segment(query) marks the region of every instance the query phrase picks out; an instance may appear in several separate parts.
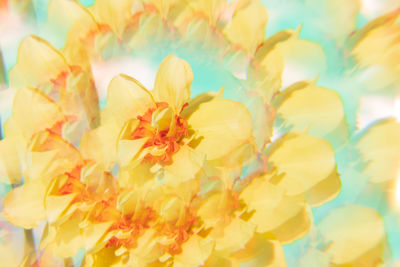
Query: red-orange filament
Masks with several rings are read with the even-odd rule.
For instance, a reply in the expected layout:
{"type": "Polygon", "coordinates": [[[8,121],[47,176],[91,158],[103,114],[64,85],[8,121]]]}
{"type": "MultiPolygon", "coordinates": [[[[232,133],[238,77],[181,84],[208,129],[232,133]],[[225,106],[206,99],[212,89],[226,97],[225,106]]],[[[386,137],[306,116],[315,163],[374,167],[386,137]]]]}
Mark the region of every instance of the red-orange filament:
{"type": "MultiPolygon", "coordinates": [[[[182,138],[188,136],[187,121],[180,115],[175,115],[174,119],[175,121],[175,131],[171,133],[170,129],[161,130],[161,132],[152,126],[152,117],[153,113],[156,109],[152,108],[147,111],[143,116],[138,116],[137,118],[140,122],[139,126],[136,129],[131,135],[133,139],[139,139],[145,137],[150,137],[150,139],[144,144],[143,148],[152,147],[156,147],[160,150],[164,150],[164,154],[155,156],[149,153],[145,156],[144,160],[153,163],[157,163],[170,164],[172,161],[171,156],[179,150],[182,138]]],[[[158,108],[164,109],[168,107],[168,103],[163,102],[156,103],[158,108]]]]}

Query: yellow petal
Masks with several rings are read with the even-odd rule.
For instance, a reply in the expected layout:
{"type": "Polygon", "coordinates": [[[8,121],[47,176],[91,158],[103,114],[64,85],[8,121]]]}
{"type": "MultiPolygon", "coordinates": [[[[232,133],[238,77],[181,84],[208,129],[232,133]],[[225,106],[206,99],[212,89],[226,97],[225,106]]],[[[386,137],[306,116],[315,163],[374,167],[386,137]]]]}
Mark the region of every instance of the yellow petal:
{"type": "Polygon", "coordinates": [[[82,216],[73,216],[61,224],[54,226],[47,226],[45,227],[40,246],[49,250],[54,255],[61,258],[74,257],[80,248],[83,248],[83,243],[79,225],[82,219],[82,216]]]}
{"type": "Polygon", "coordinates": [[[37,87],[42,84],[56,78],[61,72],[69,71],[69,67],[62,56],[57,50],[44,40],[36,36],[29,36],[22,41],[18,49],[17,63],[10,71],[9,75],[10,79],[10,86],[14,88],[19,88],[27,86],[33,87],[37,87]]]}
{"type": "Polygon", "coordinates": [[[226,1],[224,0],[201,0],[199,1],[192,1],[191,3],[191,7],[197,12],[201,12],[208,20],[210,25],[215,26],[220,18],[221,14],[223,10],[227,5],[226,1]]]}
{"type": "Polygon", "coordinates": [[[383,221],[378,212],[373,209],[367,207],[352,205],[347,205],[331,211],[318,226],[319,230],[324,237],[326,244],[329,244],[324,251],[332,257],[330,261],[334,264],[348,264],[354,266],[373,266],[382,259],[383,253],[383,248],[385,241],[385,230],[383,221]]]}
{"type": "Polygon", "coordinates": [[[204,239],[196,235],[192,235],[182,246],[182,252],[174,257],[174,267],[182,267],[186,266],[189,267],[193,266],[193,267],[201,265],[205,262],[210,255],[213,249],[214,245],[213,241],[209,239],[204,239]]]}
{"type": "Polygon", "coordinates": [[[126,27],[130,21],[133,14],[132,10],[133,8],[134,0],[124,0],[116,2],[109,0],[99,0],[92,6],[91,10],[95,18],[100,24],[104,24],[110,26],[111,28],[118,37],[121,38],[123,34],[126,27]]]}
{"type": "Polygon", "coordinates": [[[46,185],[39,180],[35,180],[37,181],[28,182],[19,187],[15,188],[6,195],[4,199],[4,209],[2,213],[7,220],[16,225],[20,227],[27,228],[33,228],[38,226],[41,220],[45,219],[44,200],[46,185]]]}
{"type": "Polygon", "coordinates": [[[283,42],[280,42],[277,46],[284,58],[285,66],[283,76],[283,86],[285,87],[295,82],[307,79],[314,79],[321,73],[325,73],[327,66],[327,61],[325,53],[321,45],[314,42],[302,39],[291,38],[283,42]]]}
{"type": "Polygon", "coordinates": [[[64,195],[59,195],[59,191],[66,182],[69,176],[66,175],[61,175],[52,179],[51,183],[49,185],[45,199],[45,204],[46,216],[49,224],[54,223],[62,214],[68,207],[73,199],[76,197],[77,193],[68,194],[64,195]]]}
{"type": "Polygon", "coordinates": [[[94,160],[105,167],[109,167],[110,166],[117,161],[117,145],[118,135],[120,131],[119,125],[112,121],[108,123],[105,123],[99,127],[90,131],[86,132],[82,138],[80,145],[80,149],[84,158],[94,160]]]}
{"type": "Polygon", "coordinates": [[[104,248],[98,252],[97,252],[93,254],[85,254],[85,257],[82,263],[82,267],[120,267],[127,266],[122,261],[122,257],[119,257],[115,255],[115,248],[113,247],[107,247],[109,248],[104,248]]]}
{"type": "Polygon", "coordinates": [[[192,146],[196,150],[206,154],[207,160],[214,160],[224,156],[230,153],[243,144],[248,142],[252,137],[252,119],[250,113],[244,105],[238,102],[224,99],[217,99],[213,101],[201,104],[198,109],[189,117],[188,122],[195,132],[197,140],[191,142],[188,146],[192,146]]]}
{"type": "Polygon", "coordinates": [[[283,267],[287,266],[286,264],[284,252],[282,247],[278,240],[277,240],[270,234],[255,234],[252,238],[246,245],[244,249],[240,250],[232,255],[231,257],[236,259],[247,266],[252,267],[264,266],[269,267],[283,267]]]}
{"type": "Polygon", "coordinates": [[[29,140],[34,133],[48,128],[52,128],[56,123],[64,120],[64,117],[58,105],[43,93],[36,89],[28,88],[24,88],[17,91],[14,99],[11,119],[21,132],[27,141],[29,140]]]}
{"type": "Polygon", "coordinates": [[[151,108],[155,108],[155,104],[149,91],[135,79],[123,74],[120,74],[112,79],[108,87],[107,98],[107,105],[105,108],[103,116],[106,123],[109,120],[116,120],[117,122],[122,124],[131,118],[135,118],[139,115],[142,115],[151,108]]]}
{"type": "Polygon", "coordinates": [[[81,230],[83,231],[82,236],[84,244],[85,249],[90,252],[91,250],[95,251],[99,249],[100,249],[102,244],[100,242],[104,243],[104,240],[101,240],[106,234],[107,231],[113,223],[114,222],[105,222],[103,223],[97,223],[95,224],[89,223],[81,230]]]}
{"type": "Polygon", "coordinates": [[[200,153],[195,151],[191,148],[185,145],[180,147],[179,151],[174,154],[172,158],[172,164],[164,167],[163,179],[165,184],[174,187],[178,186],[181,183],[195,178],[203,168],[204,160],[204,155],[200,153]]]}
{"type": "Polygon", "coordinates": [[[310,227],[310,222],[309,215],[306,208],[304,198],[300,196],[293,197],[285,195],[284,188],[276,186],[267,181],[266,177],[261,177],[253,180],[243,191],[240,196],[243,201],[247,205],[250,218],[249,222],[254,223],[257,227],[256,231],[260,233],[271,232],[275,235],[280,242],[287,243],[291,242],[305,235],[308,231],[310,227]]]}
{"type": "Polygon", "coordinates": [[[118,162],[122,165],[120,166],[125,166],[131,162],[137,155],[141,150],[143,146],[148,140],[148,138],[139,138],[141,139],[129,140],[120,140],[118,144],[118,162]]]}
{"type": "Polygon", "coordinates": [[[154,262],[164,254],[164,250],[161,245],[157,241],[157,231],[153,229],[149,229],[144,232],[144,234],[138,238],[137,243],[137,247],[130,251],[130,259],[127,265],[130,266],[149,266],[149,264],[154,262]]]}
{"type": "Polygon", "coordinates": [[[378,183],[398,178],[399,173],[400,153],[400,124],[393,117],[388,119],[382,120],[374,124],[365,131],[355,146],[359,151],[363,160],[366,165],[364,171],[369,177],[371,182],[378,183]]]}
{"type": "Polygon", "coordinates": [[[50,0],[48,7],[48,25],[55,28],[54,30],[57,30],[57,34],[62,36],[66,36],[70,28],[74,22],[80,20],[84,17],[90,16],[89,12],[77,1],[61,0],[50,0]]]}
{"type": "Polygon", "coordinates": [[[215,250],[217,250],[227,254],[228,255],[239,250],[244,248],[247,243],[253,236],[255,229],[256,225],[245,221],[239,218],[234,218],[225,228],[224,226],[223,235],[215,240],[215,250]]]}
{"type": "Polygon", "coordinates": [[[334,152],[330,144],[325,140],[315,137],[294,133],[290,133],[275,142],[272,146],[268,148],[267,153],[270,163],[276,168],[278,173],[284,175],[279,184],[286,189],[288,195],[296,195],[305,192],[315,185],[327,178],[336,168],[334,152]]]}
{"type": "Polygon", "coordinates": [[[58,135],[47,131],[41,131],[33,136],[28,148],[26,169],[24,173],[26,178],[30,180],[39,179],[45,181],[56,176],[72,170],[78,165],[83,164],[83,160],[78,150],[71,144],[67,142],[58,135]]]}
{"type": "Polygon", "coordinates": [[[190,87],[193,80],[193,74],[190,65],[184,60],[179,58],[174,55],[170,55],[164,59],[160,66],[156,75],[154,89],[153,93],[155,98],[157,102],[167,102],[174,110],[176,114],[179,114],[183,105],[189,101],[190,95],[190,87]]]}
{"type": "Polygon", "coordinates": [[[16,136],[14,137],[8,137],[0,141],[0,182],[10,184],[20,184],[22,177],[22,169],[20,156],[21,156],[18,150],[18,144],[22,140],[16,136]]]}
{"type": "Polygon", "coordinates": [[[289,127],[289,129],[303,130],[307,129],[310,134],[322,137],[330,133],[336,129],[345,118],[343,105],[338,93],[332,90],[316,86],[312,83],[307,81],[297,83],[284,90],[276,99],[277,111],[278,116],[283,120],[284,125],[289,127]]]}
{"type": "Polygon", "coordinates": [[[252,0],[249,4],[242,8],[236,11],[231,22],[224,31],[228,39],[235,44],[245,50],[248,55],[252,56],[259,45],[263,42],[265,34],[265,28],[267,23],[268,17],[267,12],[264,6],[257,0],[252,0]]]}

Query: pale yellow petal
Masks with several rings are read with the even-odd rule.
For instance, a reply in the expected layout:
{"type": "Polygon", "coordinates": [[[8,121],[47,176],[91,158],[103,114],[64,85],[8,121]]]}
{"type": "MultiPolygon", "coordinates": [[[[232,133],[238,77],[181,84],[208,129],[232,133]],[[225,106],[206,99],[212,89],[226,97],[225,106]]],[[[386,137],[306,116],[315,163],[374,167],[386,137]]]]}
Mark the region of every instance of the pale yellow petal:
{"type": "Polygon", "coordinates": [[[290,133],[278,140],[268,148],[267,153],[270,164],[275,167],[278,173],[285,176],[279,181],[279,185],[284,187],[287,191],[287,195],[296,195],[305,192],[315,185],[327,178],[336,168],[336,164],[333,150],[331,146],[326,140],[302,134],[290,133]]]}
{"type": "Polygon", "coordinates": [[[241,194],[240,197],[248,207],[248,216],[250,217],[248,221],[257,225],[256,231],[260,233],[272,232],[280,242],[287,243],[304,236],[308,231],[310,227],[310,220],[304,198],[300,196],[293,197],[285,195],[285,190],[281,187],[277,187],[269,182],[266,177],[260,177],[252,181],[250,185],[245,188],[241,194]]]}
{"type": "Polygon", "coordinates": [[[385,241],[385,230],[383,221],[378,212],[373,209],[367,207],[354,205],[347,205],[331,211],[317,227],[323,236],[326,243],[330,245],[323,250],[332,257],[330,261],[334,264],[348,264],[354,266],[373,266],[383,258],[383,248],[385,241]]]}
{"type": "Polygon", "coordinates": [[[64,121],[64,117],[58,105],[43,93],[36,89],[28,88],[24,88],[17,91],[14,99],[11,118],[16,127],[20,130],[24,137],[29,140],[33,134],[39,131],[52,128],[56,123],[64,121]]]}
{"type": "Polygon", "coordinates": [[[251,238],[252,238],[255,231],[256,225],[245,221],[239,218],[234,218],[225,228],[224,226],[223,235],[215,240],[215,250],[222,252],[228,255],[239,250],[243,249],[251,238]]]}
{"type": "Polygon", "coordinates": [[[120,127],[114,122],[110,122],[104,124],[97,128],[89,131],[84,134],[80,143],[80,149],[83,156],[87,159],[92,159],[106,167],[110,166],[117,161],[117,147],[118,135],[120,131],[120,127]]]}
{"type": "Polygon", "coordinates": [[[400,161],[400,124],[393,118],[388,119],[382,120],[374,124],[366,130],[358,141],[355,146],[358,149],[365,164],[364,172],[368,175],[371,182],[378,183],[398,178],[400,171],[399,167],[400,161]]]}
{"type": "Polygon", "coordinates": [[[204,159],[204,154],[200,153],[185,145],[180,147],[179,151],[174,154],[172,158],[172,164],[164,167],[163,180],[165,184],[174,187],[178,186],[180,183],[196,178],[200,173],[202,171],[205,158],[204,159]]]}
{"type": "Polygon", "coordinates": [[[238,10],[236,10],[231,22],[224,31],[228,39],[234,44],[245,50],[248,55],[252,56],[255,52],[258,46],[263,42],[265,34],[265,28],[267,23],[268,17],[267,12],[264,6],[257,0],[251,0],[249,4],[238,10]]]}
{"type": "Polygon", "coordinates": [[[10,184],[18,184],[21,182],[22,176],[21,156],[18,150],[18,144],[22,140],[16,136],[14,137],[8,137],[0,141],[0,182],[10,184]]]}
{"type": "Polygon", "coordinates": [[[41,242],[40,247],[48,249],[54,255],[61,258],[74,257],[80,248],[83,248],[83,242],[79,225],[82,219],[82,216],[73,216],[64,222],[56,226],[47,226],[45,227],[41,242]]]}
{"type": "Polygon", "coordinates": [[[107,231],[113,223],[112,221],[108,222],[100,223],[95,224],[89,223],[82,229],[82,233],[83,243],[86,250],[90,252],[91,250],[95,251],[100,249],[103,244],[101,244],[102,240],[101,239],[105,236],[107,231]]]}
{"type": "Polygon", "coordinates": [[[182,252],[174,257],[174,267],[193,267],[201,265],[205,262],[210,255],[213,249],[214,245],[213,241],[209,239],[204,239],[196,235],[192,235],[182,246],[182,252]]]}
{"type": "Polygon", "coordinates": [[[283,267],[287,266],[283,249],[279,241],[274,238],[272,234],[260,234],[256,233],[252,238],[246,245],[244,249],[240,250],[232,255],[231,257],[234,258],[247,266],[252,267],[264,266],[269,267],[283,267]]]}
{"type": "Polygon", "coordinates": [[[90,14],[78,1],[64,0],[50,0],[48,7],[48,22],[47,22],[50,27],[54,27],[54,30],[57,30],[57,34],[63,36],[67,35],[69,30],[73,23],[77,21],[82,19],[82,18],[90,16],[90,14]]]}
{"type": "Polygon", "coordinates": [[[343,105],[340,97],[338,93],[332,90],[316,86],[312,82],[304,81],[291,86],[283,91],[276,99],[277,111],[277,115],[283,120],[283,124],[291,129],[302,130],[307,129],[308,133],[314,135],[322,137],[330,133],[336,129],[345,118],[343,105]]]}
{"type": "Polygon", "coordinates": [[[41,131],[33,136],[28,148],[27,159],[27,165],[24,174],[28,180],[39,179],[45,181],[58,175],[72,170],[77,166],[83,164],[83,160],[81,155],[77,149],[71,144],[65,141],[63,138],[56,134],[46,131],[41,131]]]}
{"type": "Polygon", "coordinates": [[[137,1],[131,0],[114,1],[110,0],[97,0],[91,8],[92,13],[96,19],[100,24],[104,24],[110,26],[116,35],[120,38],[122,38],[124,31],[126,27],[129,23],[133,15],[133,4],[137,1]]]}
{"type": "Polygon", "coordinates": [[[46,41],[36,36],[32,35],[24,39],[21,43],[18,49],[17,63],[10,71],[9,75],[10,81],[10,86],[14,88],[19,88],[27,86],[36,87],[55,78],[63,72],[69,71],[68,65],[60,53],[46,41]]]}
{"type": "Polygon", "coordinates": [[[160,66],[156,75],[154,89],[153,93],[157,102],[167,102],[173,109],[177,114],[180,113],[182,106],[189,101],[190,97],[190,87],[192,83],[193,79],[193,75],[192,70],[190,66],[185,60],[181,59],[174,55],[170,55],[164,59],[160,66]]]}
{"type": "Polygon", "coordinates": [[[28,182],[14,189],[7,194],[4,199],[4,209],[2,213],[6,219],[15,225],[25,228],[33,228],[38,226],[41,221],[45,219],[44,199],[46,187],[46,185],[39,180],[35,180],[37,181],[28,182]]]}
{"type": "Polygon", "coordinates": [[[217,99],[215,100],[201,104],[197,110],[189,117],[188,122],[195,132],[197,138],[189,143],[189,146],[191,146],[196,150],[206,154],[207,160],[214,160],[224,156],[230,153],[243,144],[249,142],[252,138],[252,119],[250,113],[244,105],[238,102],[224,99],[217,99]]]}
{"type": "Polygon", "coordinates": [[[107,98],[107,105],[104,111],[102,120],[106,122],[110,120],[116,121],[121,124],[131,118],[135,118],[139,115],[142,115],[151,108],[155,108],[155,104],[149,91],[135,79],[123,74],[120,74],[112,79],[108,87],[107,98]]]}

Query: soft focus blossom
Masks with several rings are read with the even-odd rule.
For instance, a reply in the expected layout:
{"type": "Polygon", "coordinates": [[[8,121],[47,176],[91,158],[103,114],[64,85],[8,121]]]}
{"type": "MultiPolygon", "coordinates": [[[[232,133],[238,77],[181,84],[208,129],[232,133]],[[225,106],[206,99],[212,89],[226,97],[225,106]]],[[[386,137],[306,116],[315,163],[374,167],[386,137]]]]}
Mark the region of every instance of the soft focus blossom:
{"type": "MultiPolygon", "coordinates": [[[[396,242],[393,237],[396,231],[392,192],[399,175],[399,123],[393,118],[383,118],[358,132],[355,122],[365,114],[356,113],[365,91],[356,87],[364,84],[369,95],[390,98],[398,95],[397,36],[398,10],[393,10],[360,27],[357,16],[367,11],[365,1],[305,1],[304,5],[319,11],[319,15],[306,20],[304,24],[266,33],[267,22],[276,19],[272,1],[250,0],[120,0],[97,0],[88,7],[74,0],[52,0],[47,4],[47,20],[35,18],[41,9],[35,1],[0,1],[0,14],[31,22],[33,31],[19,42],[16,61],[11,64],[0,55],[0,88],[5,88],[0,94],[11,108],[1,108],[0,175],[2,199],[0,222],[0,254],[2,263],[13,266],[107,266],[292,266],[294,261],[299,266],[380,266],[391,262],[390,246],[396,255],[396,242]],[[146,87],[140,83],[139,70],[133,69],[116,75],[109,81],[106,92],[100,92],[94,65],[126,59],[144,58],[151,63],[155,55],[162,58],[153,83],[146,87]],[[324,42],[319,43],[306,38],[310,25],[332,43],[343,70],[336,70],[324,42]],[[355,86],[351,93],[343,93],[347,88],[333,88],[347,83],[355,86]],[[199,64],[211,69],[204,74],[199,68],[199,64]],[[199,87],[199,80],[208,82],[205,89],[199,87]],[[23,240],[24,251],[15,250],[23,240]],[[346,81],[331,82],[338,77],[346,81]],[[222,71],[213,76],[214,69],[222,71]]],[[[8,51],[0,43],[0,52],[8,51]]]]}

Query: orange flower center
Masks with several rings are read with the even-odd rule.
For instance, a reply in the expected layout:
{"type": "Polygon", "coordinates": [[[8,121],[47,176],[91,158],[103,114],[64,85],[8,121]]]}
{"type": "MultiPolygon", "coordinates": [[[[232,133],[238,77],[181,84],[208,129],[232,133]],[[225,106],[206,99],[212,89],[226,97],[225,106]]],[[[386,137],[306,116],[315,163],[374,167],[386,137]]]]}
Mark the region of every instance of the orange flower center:
{"type": "Polygon", "coordinates": [[[174,115],[170,122],[170,126],[161,130],[154,126],[153,115],[156,110],[161,111],[168,108],[168,104],[164,102],[156,103],[157,109],[153,108],[149,109],[143,116],[138,116],[139,125],[131,135],[133,140],[147,137],[150,139],[144,144],[143,148],[156,148],[159,153],[156,154],[148,153],[143,160],[153,163],[171,164],[172,160],[171,156],[179,150],[182,138],[188,136],[187,121],[180,115],[174,115]]]}

